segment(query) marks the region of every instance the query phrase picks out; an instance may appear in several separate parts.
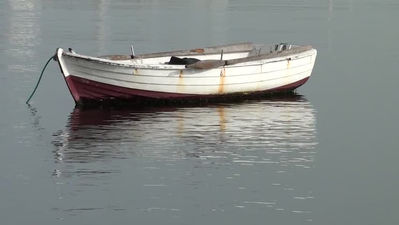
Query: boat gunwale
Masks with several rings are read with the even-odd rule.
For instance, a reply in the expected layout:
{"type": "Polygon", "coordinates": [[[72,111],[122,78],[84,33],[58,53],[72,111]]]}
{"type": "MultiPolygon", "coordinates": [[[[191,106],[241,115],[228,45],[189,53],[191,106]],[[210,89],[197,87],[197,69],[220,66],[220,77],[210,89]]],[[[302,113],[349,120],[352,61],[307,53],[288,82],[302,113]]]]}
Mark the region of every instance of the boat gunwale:
{"type": "MultiPolygon", "coordinates": [[[[308,46],[310,47],[299,52],[286,52],[282,52],[275,54],[263,54],[256,56],[252,56],[241,58],[229,60],[225,60],[226,62],[224,66],[218,66],[221,67],[232,68],[239,67],[254,66],[267,64],[277,62],[288,60],[293,60],[288,56],[293,56],[297,59],[305,58],[313,54],[305,54],[317,50],[308,46]],[[243,65],[241,63],[248,63],[253,62],[257,64],[243,65]],[[242,60],[239,62],[232,63],[232,60],[242,60]]],[[[157,64],[139,64],[125,63],[117,62],[120,60],[111,60],[95,57],[73,53],[65,52],[63,49],[62,56],[66,56],[72,58],[76,58],[97,63],[128,68],[144,69],[163,70],[203,70],[205,69],[190,68],[186,68],[185,65],[179,65],[157,64]]]]}

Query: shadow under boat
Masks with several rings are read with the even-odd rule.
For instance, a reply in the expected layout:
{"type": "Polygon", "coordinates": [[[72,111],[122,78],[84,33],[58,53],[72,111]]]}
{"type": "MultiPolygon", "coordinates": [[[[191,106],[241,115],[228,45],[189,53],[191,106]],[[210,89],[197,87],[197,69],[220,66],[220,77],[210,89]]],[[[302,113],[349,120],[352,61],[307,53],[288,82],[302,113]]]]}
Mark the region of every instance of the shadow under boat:
{"type": "Polygon", "coordinates": [[[312,105],[303,97],[299,95],[292,95],[260,100],[246,100],[240,103],[209,104],[205,107],[144,107],[139,109],[126,107],[90,108],[84,108],[76,107],[71,113],[64,129],[60,130],[54,134],[55,157],[57,161],[84,163],[115,158],[122,158],[143,157],[163,160],[175,160],[191,158],[199,158],[223,153],[228,158],[237,153],[242,154],[248,150],[261,151],[266,153],[282,151],[286,152],[311,151],[316,144],[316,114],[312,105]]]}
{"type": "Polygon", "coordinates": [[[238,103],[250,101],[255,100],[263,100],[267,99],[271,100],[284,99],[294,99],[299,98],[302,96],[295,93],[295,89],[287,89],[286,91],[274,92],[265,92],[261,91],[257,92],[240,93],[220,95],[216,95],[211,97],[198,97],[179,99],[160,99],[140,97],[141,98],[117,99],[105,99],[100,101],[96,100],[83,100],[76,105],[76,107],[85,109],[96,108],[109,108],[114,107],[119,108],[124,107],[122,108],[142,107],[146,108],[161,107],[170,107],[168,108],[187,106],[205,106],[215,104],[221,104],[238,103]]]}

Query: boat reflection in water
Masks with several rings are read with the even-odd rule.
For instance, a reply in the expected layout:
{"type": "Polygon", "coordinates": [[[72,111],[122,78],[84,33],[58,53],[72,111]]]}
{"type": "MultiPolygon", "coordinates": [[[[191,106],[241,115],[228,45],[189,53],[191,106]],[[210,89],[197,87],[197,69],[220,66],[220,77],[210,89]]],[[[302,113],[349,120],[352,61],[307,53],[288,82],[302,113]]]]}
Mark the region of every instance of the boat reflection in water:
{"type": "MultiPolygon", "coordinates": [[[[86,208],[118,210],[122,209],[137,217],[153,218],[154,213],[161,211],[175,218],[184,218],[199,210],[205,215],[200,221],[211,223],[217,213],[230,213],[231,218],[237,215],[234,210],[249,210],[245,213],[254,213],[262,211],[257,217],[267,216],[269,220],[276,216],[276,220],[284,219],[286,223],[298,222],[298,216],[304,222],[312,219],[312,187],[311,180],[315,156],[316,136],[316,122],[315,111],[310,103],[300,95],[282,99],[247,101],[242,103],[209,105],[205,107],[161,108],[136,110],[128,109],[74,109],[65,128],[56,133],[54,138],[55,172],[56,183],[60,185],[60,199],[92,199],[96,202],[85,206],[86,208]],[[115,196],[101,203],[104,195],[115,196]],[[71,193],[67,197],[61,193],[71,193]],[[134,203],[128,199],[135,199],[134,203]]],[[[80,212],[71,204],[65,203],[66,212],[80,212]]]]}
{"type": "MultiPolygon", "coordinates": [[[[223,163],[242,163],[243,159],[252,157],[239,157],[253,151],[261,150],[260,154],[284,153],[284,158],[289,153],[308,153],[309,160],[304,160],[304,162],[312,161],[312,150],[316,144],[315,112],[311,104],[303,97],[295,95],[281,99],[258,101],[252,101],[236,104],[222,104],[203,107],[177,108],[119,109],[87,109],[75,108],[71,114],[65,130],[57,132],[55,141],[57,160],[71,162],[87,162],[112,158],[149,157],[154,159],[177,160],[194,157],[199,158],[224,158],[223,163]]],[[[244,160],[249,164],[252,160],[244,160]]],[[[288,163],[288,161],[280,161],[280,163],[288,163]]]]}

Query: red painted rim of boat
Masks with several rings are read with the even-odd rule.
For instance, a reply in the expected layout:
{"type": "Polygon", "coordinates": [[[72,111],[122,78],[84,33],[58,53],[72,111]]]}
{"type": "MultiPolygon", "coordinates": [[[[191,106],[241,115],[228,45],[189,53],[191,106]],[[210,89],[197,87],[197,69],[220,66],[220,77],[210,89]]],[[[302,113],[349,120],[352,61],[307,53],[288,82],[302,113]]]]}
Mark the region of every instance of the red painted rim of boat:
{"type": "MultiPolygon", "coordinates": [[[[231,95],[240,95],[239,93],[222,95],[203,95],[183,94],[162,92],[150,91],[135,89],[126,88],[94,81],[71,75],[64,78],[74,99],[77,103],[83,100],[96,101],[119,99],[121,100],[134,98],[137,99],[170,100],[187,99],[199,99],[214,98],[231,95]]],[[[306,83],[309,77],[305,78],[289,84],[268,90],[248,93],[244,94],[260,94],[275,93],[291,91],[306,83]]]]}

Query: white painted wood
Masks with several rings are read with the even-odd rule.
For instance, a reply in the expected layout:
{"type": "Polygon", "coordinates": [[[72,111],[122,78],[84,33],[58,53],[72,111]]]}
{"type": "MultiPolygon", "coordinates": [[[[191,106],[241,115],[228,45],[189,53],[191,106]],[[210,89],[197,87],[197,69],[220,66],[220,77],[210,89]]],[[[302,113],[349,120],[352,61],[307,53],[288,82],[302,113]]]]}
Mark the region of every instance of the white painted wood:
{"type": "MultiPolygon", "coordinates": [[[[170,65],[165,63],[169,61],[170,56],[163,56],[152,58],[142,58],[138,57],[130,60],[112,60],[103,58],[93,57],[67,52],[62,49],[58,49],[57,54],[60,65],[64,75],[66,77],[71,75],[103,83],[127,88],[150,91],[184,94],[212,95],[215,94],[227,94],[244,92],[265,91],[287,85],[306,78],[310,76],[314,65],[317,53],[316,49],[311,49],[300,52],[293,51],[293,54],[282,54],[283,56],[276,55],[276,57],[250,61],[208,69],[191,69],[187,68],[183,65],[170,65]]],[[[228,60],[248,57],[253,51],[248,50],[240,52],[223,52],[223,59],[228,60]]],[[[194,57],[201,60],[220,60],[220,54],[210,54],[184,55],[178,57],[194,57]]]]}

